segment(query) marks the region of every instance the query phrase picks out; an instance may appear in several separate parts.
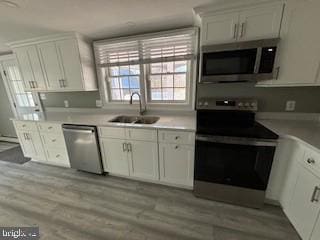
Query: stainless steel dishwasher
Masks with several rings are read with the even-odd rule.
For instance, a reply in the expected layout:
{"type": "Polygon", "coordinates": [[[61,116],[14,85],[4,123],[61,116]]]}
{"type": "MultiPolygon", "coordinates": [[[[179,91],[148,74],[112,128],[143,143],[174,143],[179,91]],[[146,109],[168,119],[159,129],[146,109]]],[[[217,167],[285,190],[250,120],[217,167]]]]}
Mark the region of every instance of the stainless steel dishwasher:
{"type": "Polygon", "coordinates": [[[100,151],[99,143],[97,134],[97,130],[95,126],[88,126],[76,125],[64,124],[62,125],[64,135],[69,157],[71,168],[73,168],[84,171],[98,174],[102,174],[103,170],[100,151]]]}

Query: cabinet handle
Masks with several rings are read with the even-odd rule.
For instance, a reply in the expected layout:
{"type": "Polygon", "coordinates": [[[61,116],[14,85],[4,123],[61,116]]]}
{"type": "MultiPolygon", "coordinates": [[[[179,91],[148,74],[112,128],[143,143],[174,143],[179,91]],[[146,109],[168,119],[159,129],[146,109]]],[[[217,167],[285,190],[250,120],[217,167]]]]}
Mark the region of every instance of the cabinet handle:
{"type": "Polygon", "coordinates": [[[132,144],[130,143],[128,143],[128,152],[132,152],[132,144]]]}
{"type": "Polygon", "coordinates": [[[66,88],[67,86],[66,82],[68,82],[64,79],[62,80],[63,84],[63,87],[66,88]]]}
{"type": "Polygon", "coordinates": [[[38,88],[38,83],[35,81],[33,81],[34,85],[34,88],[38,88]]]}
{"type": "Polygon", "coordinates": [[[315,164],[315,160],[311,158],[308,158],[307,161],[309,164],[315,164]]]}
{"type": "Polygon", "coordinates": [[[319,199],[318,192],[320,189],[317,185],[314,189],[311,199],[312,204],[314,202],[319,202],[319,199]]]}
{"type": "Polygon", "coordinates": [[[237,38],[237,34],[238,24],[234,24],[234,28],[233,37],[235,40],[237,38]]]}
{"type": "Polygon", "coordinates": [[[60,88],[64,88],[63,87],[62,81],[64,80],[60,79],[59,82],[60,88]]]}
{"type": "Polygon", "coordinates": [[[52,128],[52,126],[48,127],[49,130],[53,129],[52,128]]]}
{"type": "Polygon", "coordinates": [[[29,134],[28,133],[24,133],[26,134],[26,140],[30,140],[31,139],[29,134]]]}
{"type": "Polygon", "coordinates": [[[241,24],[240,39],[241,38],[244,36],[245,26],[245,24],[247,23],[243,22],[241,24]]]}
{"type": "Polygon", "coordinates": [[[33,86],[32,81],[29,81],[30,88],[33,89],[33,86]]]}
{"type": "Polygon", "coordinates": [[[59,158],[60,156],[60,154],[58,154],[57,153],[56,158],[59,158]]]}
{"type": "Polygon", "coordinates": [[[50,141],[55,142],[56,142],[56,139],[53,139],[50,141]]]}
{"type": "Polygon", "coordinates": [[[24,123],[22,126],[23,128],[27,126],[25,125],[24,123]]]}
{"type": "Polygon", "coordinates": [[[126,152],[128,148],[127,145],[127,143],[123,143],[123,152],[126,152]]]}
{"type": "Polygon", "coordinates": [[[27,140],[26,133],[23,133],[24,139],[27,140]]]}
{"type": "Polygon", "coordinates": [[[179,148],[178,144],[176,147],[175,145],[175,149],[178,149],[179,148]]]}

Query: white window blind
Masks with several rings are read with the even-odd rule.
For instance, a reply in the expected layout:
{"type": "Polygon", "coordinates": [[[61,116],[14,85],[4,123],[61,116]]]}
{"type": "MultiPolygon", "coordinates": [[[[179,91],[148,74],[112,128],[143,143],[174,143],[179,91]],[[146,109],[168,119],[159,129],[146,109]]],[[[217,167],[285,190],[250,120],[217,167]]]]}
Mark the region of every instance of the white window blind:
{"type": "Polygon", "coordinates": [[[198,28],[182,29],[141,35],[130,37],[98,41],[94,43],[94,50],[98,69],[98,73],[105,82],[107,87],[106,96],[109,101],[127,101],[133,92],[140,92],[149,103],[187,103],[190,88],[191,64],[197,57],[197,48],[198,28]]]}
{"type": "Polygon", "coordinates": [[[190,60],[196,58],[196,48],[195,44],[197,39],[197,29],[192,28],[190,29],[179,30],[154,34],[149,34],[138,36],[133,40],[121,40],[109,42],[107,41],[99,41],[94,44],[96,59],[99,67],[122,66],[126,65],[145,64],[160,62],[169,62],[183,60],[190,60]]]}

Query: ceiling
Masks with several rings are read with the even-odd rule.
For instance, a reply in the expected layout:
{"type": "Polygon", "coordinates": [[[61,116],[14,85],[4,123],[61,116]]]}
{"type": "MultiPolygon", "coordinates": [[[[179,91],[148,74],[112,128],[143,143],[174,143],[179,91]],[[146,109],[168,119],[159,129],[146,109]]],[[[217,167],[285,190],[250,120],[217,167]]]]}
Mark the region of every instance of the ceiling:
{"type": "Polygon", "coordinates": [[[133,34],[173,28],[191,25],[193,22],[193,8],[202,5],[214,2],[217,0],[9,0],[18,4],[18,8],[13,6],[5,0],[0,0],[0,53],[10,50],[5,43],[11,41],[19,40],[54,33],[69,31],[75,31],[96,39],[128,35],[133,34]]]}

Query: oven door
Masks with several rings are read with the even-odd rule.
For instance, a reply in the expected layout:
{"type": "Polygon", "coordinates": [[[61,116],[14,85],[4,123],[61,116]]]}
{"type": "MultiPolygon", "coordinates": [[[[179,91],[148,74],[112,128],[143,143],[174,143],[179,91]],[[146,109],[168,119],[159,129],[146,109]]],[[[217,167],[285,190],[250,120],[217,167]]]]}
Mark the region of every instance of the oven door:
{"type": "Polygon", "coordinates": [[[196,146],[195,175],[195,180],[205,182],[227,185],[265,191],[266,189],[271,169],[276,145],[276,141],[272,140],[260,140],[245,138],[224,137],[214,136],[197,135],[196,146]]]}

